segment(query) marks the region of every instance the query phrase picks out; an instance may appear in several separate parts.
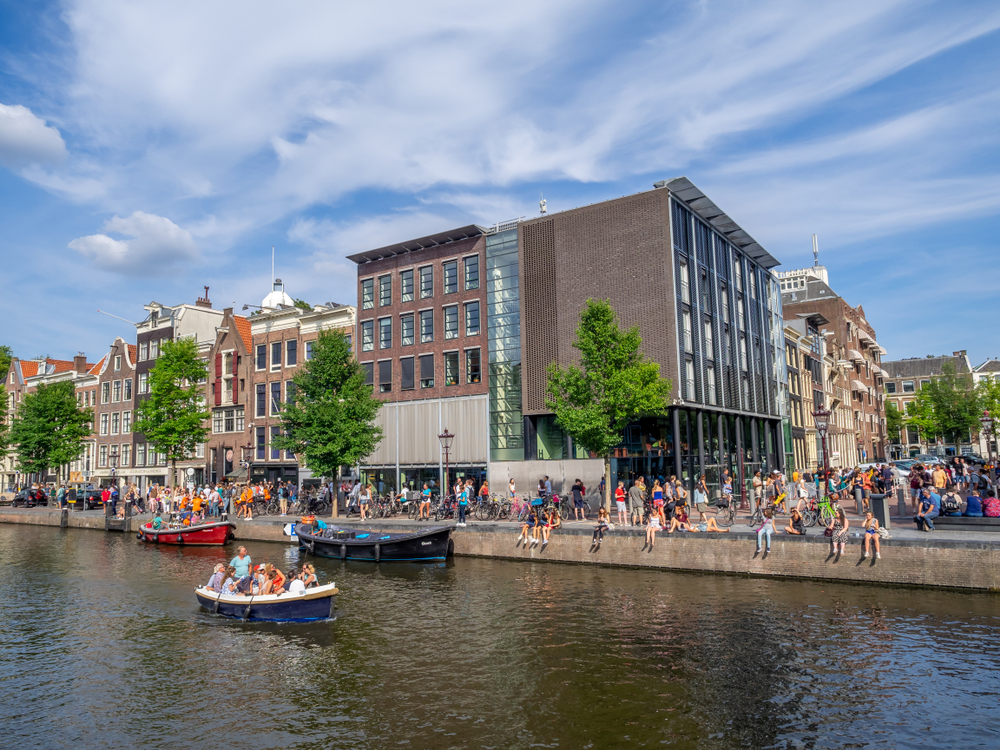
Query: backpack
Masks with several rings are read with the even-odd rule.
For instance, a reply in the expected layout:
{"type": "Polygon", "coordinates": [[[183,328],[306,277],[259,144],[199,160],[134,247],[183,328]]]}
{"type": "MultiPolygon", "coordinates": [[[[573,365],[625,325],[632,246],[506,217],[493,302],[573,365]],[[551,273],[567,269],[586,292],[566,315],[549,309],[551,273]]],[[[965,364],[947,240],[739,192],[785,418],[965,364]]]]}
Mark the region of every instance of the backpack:
{"type": "Polygon", "coordinates": [[[961,513],[961,500],[959,496],[952,492],[949,492],[942,497],[941,502],[941,508],[944,513],[961,513]]]}

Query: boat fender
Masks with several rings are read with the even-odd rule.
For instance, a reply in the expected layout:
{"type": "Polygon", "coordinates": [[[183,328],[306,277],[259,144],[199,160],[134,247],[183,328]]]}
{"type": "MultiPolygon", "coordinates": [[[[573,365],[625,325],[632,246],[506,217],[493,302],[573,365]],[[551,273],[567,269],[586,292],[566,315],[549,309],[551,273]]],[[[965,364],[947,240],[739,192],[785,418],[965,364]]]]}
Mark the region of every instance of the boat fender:
{"type": "Polygon", "coordinates": [[[380,562],[380,546],[381,545],[377,544],[374,547],[374,554],[375,560],[376,562],[380,562]]]}
{"type": "Polygon", "coordinates": [[[136,537],[138,540],[142,540],[143,538],[143,534],[140,530],[139,533],[138,531],[136,537]]]}
{"type": "Polygon", "coordinates": [[[185,540],[184,539],[183,534],[179,533],[177,535],[177,544],[181,545],[185,544],[185,540]]]}
{"type": "Polygon", "coordinates": [[[314,542],[310,540],[303,542],[302,546],[309,554],[314,554],[314,542]]]}
{"type": "Polygon", "coordinates": [[[340,554],[341,560],[346,560],[347,555],[347,551],[346,544],[341,544],[340,549],[340,554]]]}

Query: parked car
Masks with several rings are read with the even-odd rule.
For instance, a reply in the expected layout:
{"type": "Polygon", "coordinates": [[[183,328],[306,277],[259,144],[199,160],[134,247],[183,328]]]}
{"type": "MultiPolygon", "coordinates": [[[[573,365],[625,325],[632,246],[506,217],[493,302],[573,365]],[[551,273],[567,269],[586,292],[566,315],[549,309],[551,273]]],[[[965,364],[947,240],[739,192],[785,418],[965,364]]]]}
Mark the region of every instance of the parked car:
{"type": "Polygon", "coordinates": [[[85,510],[91,510],[93,509],[103,507],[102,490],[86,489],[88,490],[77,490],[77,504],[85,503],[85,510]]]}
{"type": "Polygon", "coordinates": [[[12,507],[35,507],[38,505],[48,506],[48,499],[43,490],[29,489],[25,489],[17,493],[14,497],[12,503],[12,507]]]}
{"type": "Polygon", "coordinates": [[[968,464],[982,466],[986,464],[986,460],[977,454],[966,454],[958,457],[958,458],[962,458],[965,463],[968,464]]]}

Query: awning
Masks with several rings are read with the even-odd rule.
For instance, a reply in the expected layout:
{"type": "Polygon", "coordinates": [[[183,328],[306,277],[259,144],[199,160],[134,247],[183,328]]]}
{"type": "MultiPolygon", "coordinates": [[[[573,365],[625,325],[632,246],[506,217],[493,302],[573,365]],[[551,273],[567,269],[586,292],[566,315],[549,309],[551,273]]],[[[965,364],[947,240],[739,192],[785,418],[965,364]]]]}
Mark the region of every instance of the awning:
{"type": "Polygon", "coordinates": [[[852,391],[868,392],[868,387],[861,382],[855,379],[852,379],[851,384],[852,391]]]}
{"type": "Polygon", "coordinates": [[[859,328],[858,333],[860,338],[865,341],[874,344],[876,340],[870,336],[867,332],[859,328]]]}
{"type": "Polygon", "coordinates": [[[852,360],[859,361],[864,361],[863,356],[859,352],[855,350],[849,349],[848,352],[848,358],[852,360]]]}
{"type": "Polygon", "coordinates": [[[233,471],[225,475],[226,478],[231,479],[243,479],[247,478],[247,469],[241,466],[233,471]]]}

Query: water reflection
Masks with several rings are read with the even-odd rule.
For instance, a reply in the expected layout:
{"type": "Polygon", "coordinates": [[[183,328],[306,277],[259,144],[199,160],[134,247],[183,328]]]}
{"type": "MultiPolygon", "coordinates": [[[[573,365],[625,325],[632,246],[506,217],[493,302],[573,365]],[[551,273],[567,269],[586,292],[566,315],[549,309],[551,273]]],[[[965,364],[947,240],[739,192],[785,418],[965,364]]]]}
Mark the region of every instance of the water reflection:
{"type": "MultiPolygon", "coordinates": [[[[228,560],[236,550],[158,548],[99,532],[0,526],[0,561],[3,565],[0,671],[0,718],[8,743],[21,747],[98,746],[110,747],[377,748],[399,745],[422,748],[630,747],[807,748],[998,745],[1000,600],[993,596],[687,575],[562,565],[460,559],[432,565],[378,566],[315,560],[322,580],[336,580],[343,591],[337,622],[288,625],[225,621],[199,609],[192,594],[218,560],[228,560]]],[[[299,553],[289,546],[248,544],[254,560],[296,565],[299,553]]]]}

